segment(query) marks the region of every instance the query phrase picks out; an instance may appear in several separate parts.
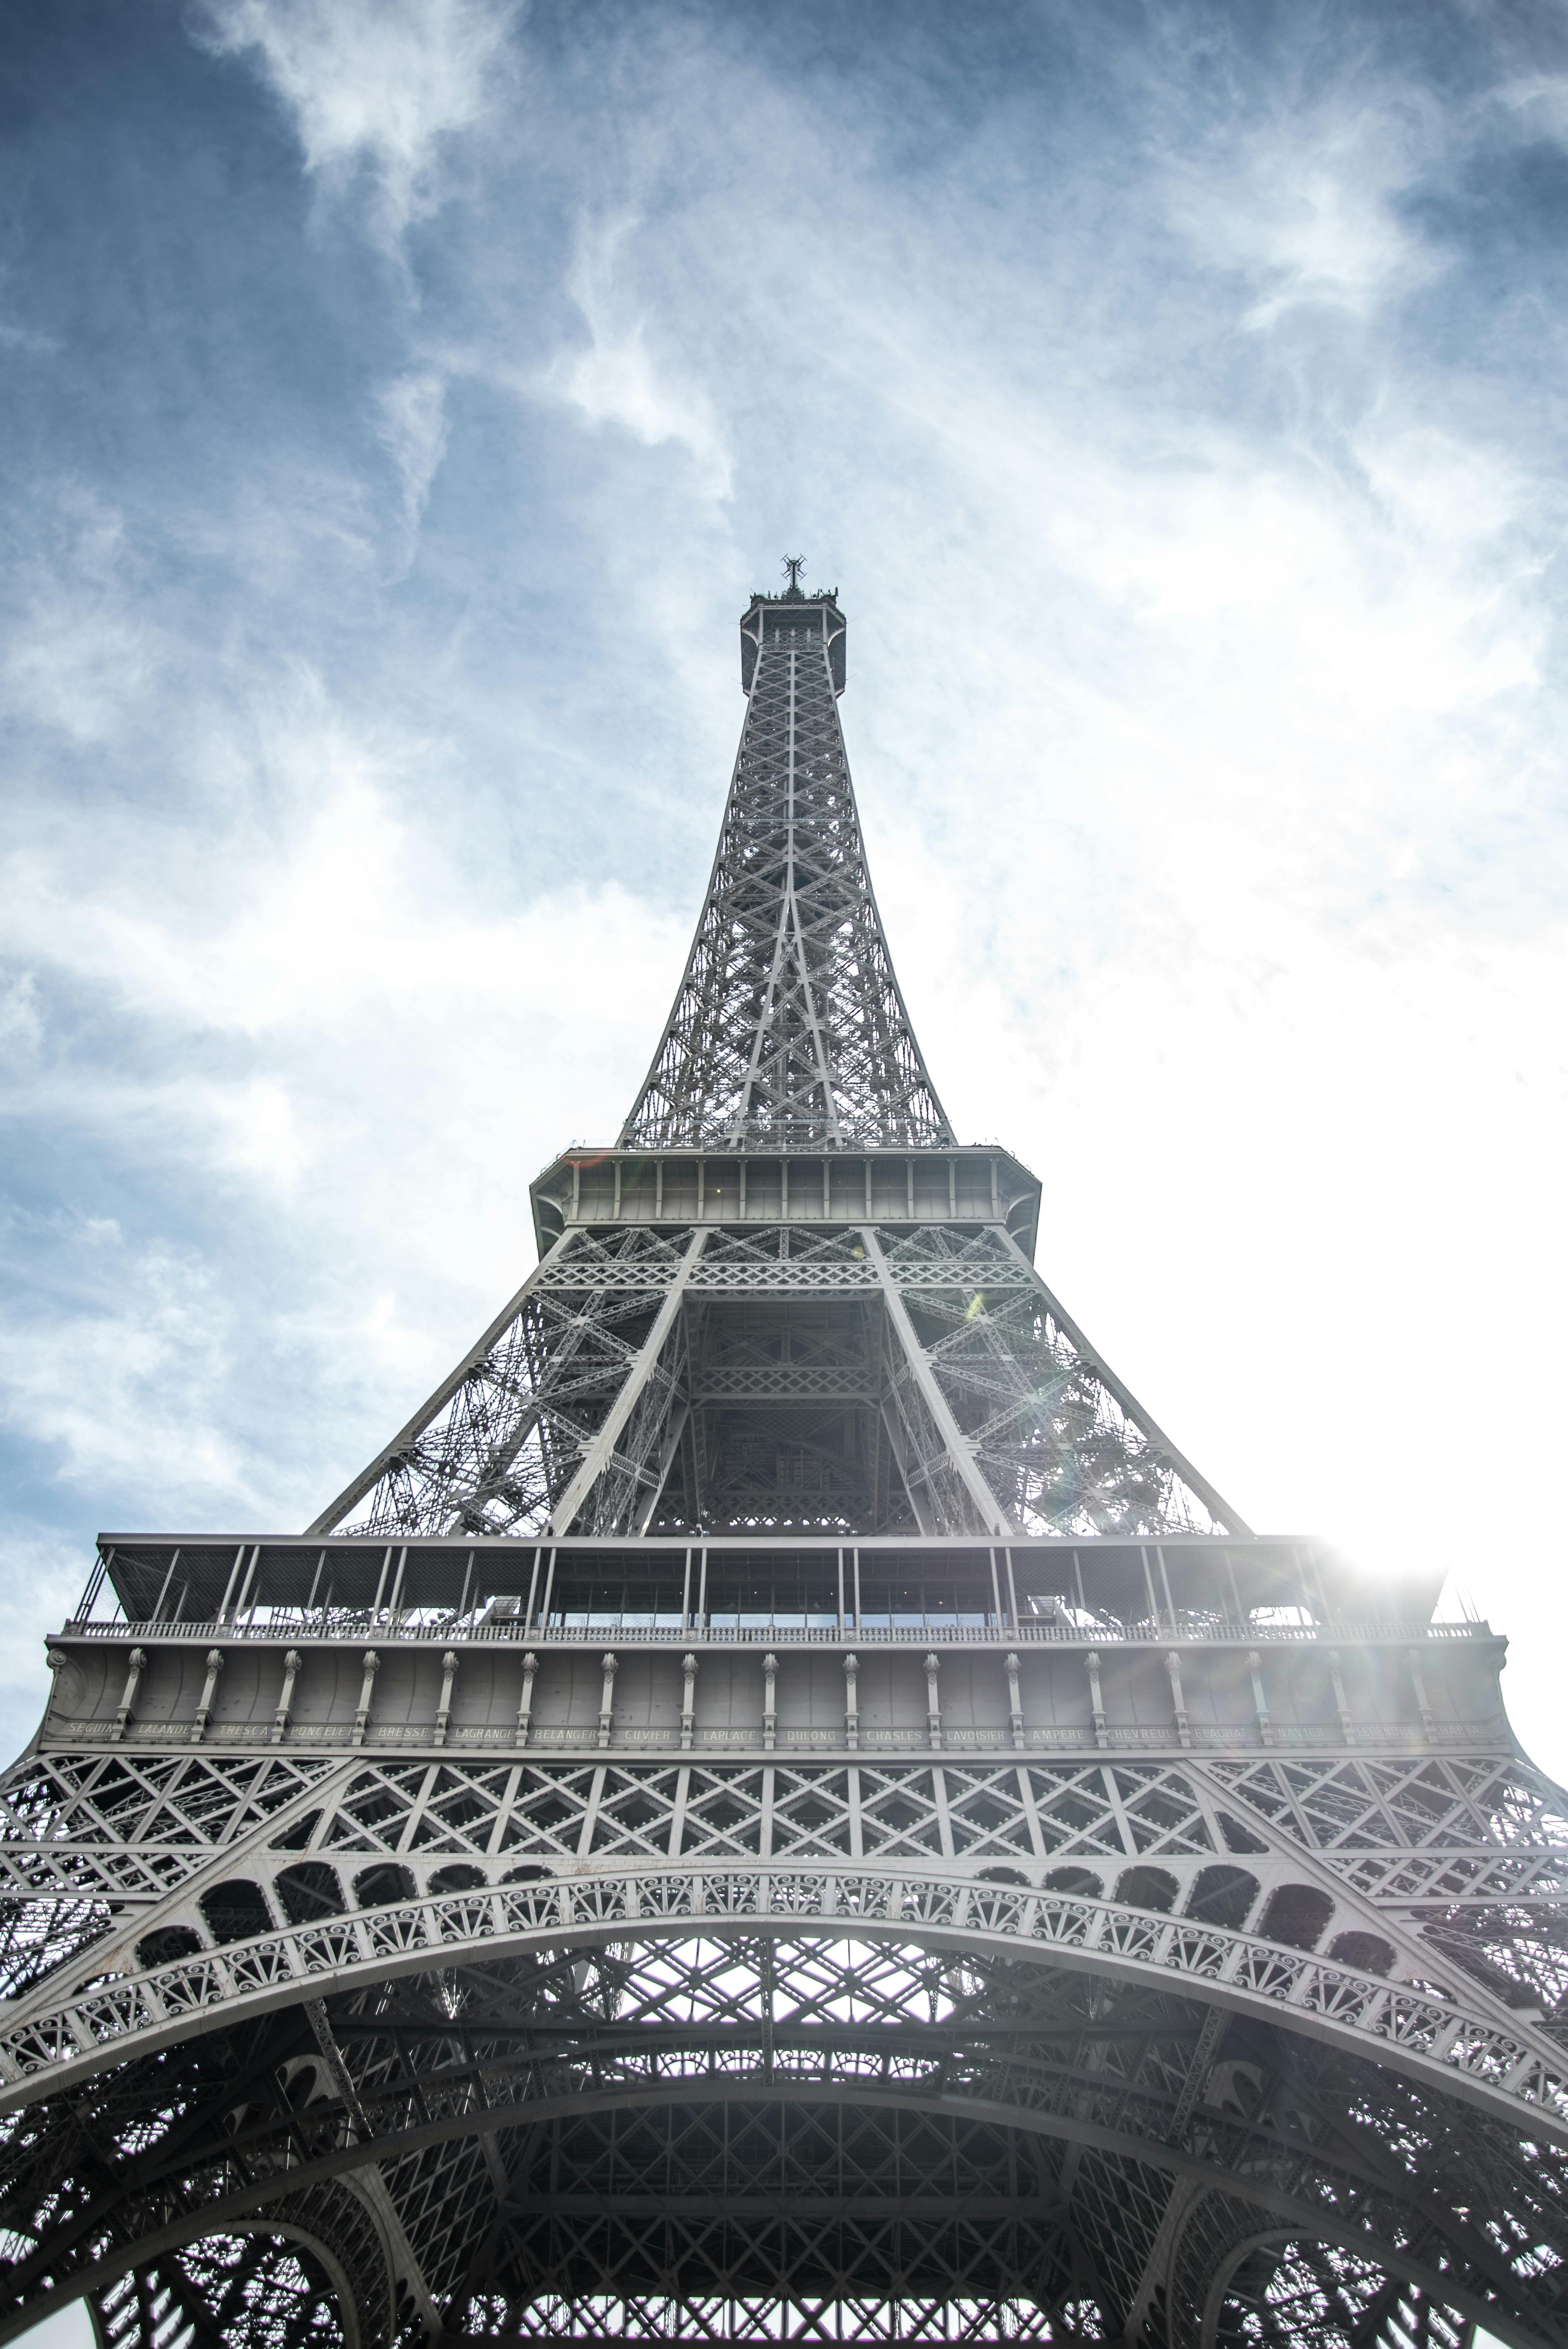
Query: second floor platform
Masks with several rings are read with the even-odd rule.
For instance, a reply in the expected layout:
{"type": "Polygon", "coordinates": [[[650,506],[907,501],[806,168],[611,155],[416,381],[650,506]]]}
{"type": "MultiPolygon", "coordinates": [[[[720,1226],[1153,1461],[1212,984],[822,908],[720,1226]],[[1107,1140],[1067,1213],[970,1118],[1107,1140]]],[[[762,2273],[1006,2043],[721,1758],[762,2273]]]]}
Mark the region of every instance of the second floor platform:
{"type": "Polygon", "coordinates": [[[779,1751],[828,1758],[871,1751],[1328,1745],[1437,1746],[1506,1736],[1498,1684],[1505,1646],[1483,1622],[1435,1620],[1436,1578],[1379,1582],[1313,1541],[1012,1542],[807,1539],[439,1541],[108,1536],[80,1607],[49,1643],[57,1684],[45,1736],[100,1742],[779,1751]]]}
{"type": "Polygon", "coordinates": [[[1095,1646],[1196,1641],[1241,1644],[1427,1637],[1442,1588],[1440,1570],[1394,1577],[1367,1571],[1319,1539],[1292,1537],[982,1540],[908,1535],[861,1537],[827,1532],[698,1537],[394,1539],[353,1533],[321,1536],[104,1533],[86,1590],[66,1630],[88,1640],[153,1633],[165,1638],[282,1640],[377,1638],[410,1642],[592,1644],[610,1633],[625,1644],[796,1645],[1095,1646]]]}

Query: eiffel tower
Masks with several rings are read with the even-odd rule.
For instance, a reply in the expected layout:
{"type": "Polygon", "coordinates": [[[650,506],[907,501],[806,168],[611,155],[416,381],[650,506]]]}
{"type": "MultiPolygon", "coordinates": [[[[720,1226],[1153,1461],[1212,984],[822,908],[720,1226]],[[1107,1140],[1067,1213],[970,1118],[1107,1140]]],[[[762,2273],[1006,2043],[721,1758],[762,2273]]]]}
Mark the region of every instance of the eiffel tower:
{"type": "Polygon", "coordinates": [[[957,1141],[914,1039],[872,894],[839,720],[846,633],[836,594],[806,594],[796,563],[740,621],[746,716],[711,880],[671,1015],[618,1141],[564,1153],[531,1185],[541,1260],[438,1389],[304,1536],[106,1534],[81,1605],[48,1644],[53,1695],[34,1743],[4,1779],[0,2338],[85,2297],[105,2349],[380,2349],[418,2342],[1104,2343],[1140,2349],[1460,2349],[1478,2323],[1516,2348],[1568,2342],[1568,1833],[1564,1799],[1519,1753],[1499,1700],[1503,1643],[1484,1623],[1436,1620],[1438,1571],[1391,1583],[1306,1538],[1257,1536],[1160,1429],[1034,1270],[1039,1184],[1004,1147],[957,1141]]]}

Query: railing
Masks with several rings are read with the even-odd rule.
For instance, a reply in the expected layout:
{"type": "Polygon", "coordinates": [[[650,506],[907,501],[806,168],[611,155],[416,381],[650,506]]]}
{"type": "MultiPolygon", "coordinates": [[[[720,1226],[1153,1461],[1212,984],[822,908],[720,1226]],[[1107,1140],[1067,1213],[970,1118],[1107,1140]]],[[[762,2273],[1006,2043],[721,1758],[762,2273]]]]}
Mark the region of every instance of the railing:
{"type": "MultiPolygon", "coordinates": [[[[343,1750],[411,1747],[471,1751],[723,1751],[752,1755],[769,1752],[950,1754],[960,1756],[977,1751],[1214,1750],[1309,1747],[1347,1748],[1346,1734],[1338,1725],[1272,1723],[1266,1738],[1257,1724],[1191,1725],[1184,1741],[1172,1726],[1108,1723],[1101,1737],[1088,1725],[1026,1726],[1016,1736],[1006,1727],[944,1727],[934,1744],[923,1728],[861,1727],[851,1743],[841,1726],[781,1727],[768,1734],[760,1724],[680,1729],[613,1723],[607,1741],[594,1723],[561,1724],[531,1721],[525,1735],[513,1723],[449,1726],[438,1741],[435,1723],[369,1723],[357,1739],[352,1722],[290,1723],[280,1734],[273,1721],[211,1723],[201,1733],[191,1721],[134,1721],[123,1729],[111,1719],[51,1721],[45,1733],[49,1745],[119,1743],[129,1745],[327,1746],[343,1750]]],[[[1357,1723],[1353,1743],[1356,1751],[1418,1751],[1439,1747],[1511,1743],[1503,1715],[1476,1721],[1434,1722],[1428,1727],[1357,1723]]]]}
{"type": "Polygon", "coordinates": [[[1217,1619],[1202,1624],[1102,1621],[1090,1625],[1026,1619],[1015,1627],[954,1625],[934,1617],[917,1626],[845,1622],[842,1628],[774,1623],[758,1625],[645,1625],[603,1618],[583,1624],[524,1627],[513,1619],[487,1623],[422,1622],[367,1615],[352,1619],[301,1615],[280,1622],[67,1620],[57,1638],[103,1641],[316,1643],[399,1642],[435,1645],[601,1646],[609,1639],[619,1646],[758,1647],[818,1645],[1011,1648],[1045,1645],[1093,1649],[1106,1646],[1305,1645],[1415,1644],[1492,1638],[1486,1621],[1260,1624],[1217,1619]]]}

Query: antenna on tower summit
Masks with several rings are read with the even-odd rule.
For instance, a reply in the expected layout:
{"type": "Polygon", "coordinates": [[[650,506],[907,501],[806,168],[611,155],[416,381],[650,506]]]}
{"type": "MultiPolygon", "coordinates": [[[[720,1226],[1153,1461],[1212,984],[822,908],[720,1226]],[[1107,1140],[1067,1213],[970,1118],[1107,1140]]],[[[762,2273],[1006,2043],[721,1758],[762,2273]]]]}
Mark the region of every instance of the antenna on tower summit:
{"type": "Polygon", "coordinates": [[[787,594],[795,595],[802,593],[799,585],[799,575],[806,567],[806,558],[799,556],[783,558],[782,566],[788,577],[787,594]]]}

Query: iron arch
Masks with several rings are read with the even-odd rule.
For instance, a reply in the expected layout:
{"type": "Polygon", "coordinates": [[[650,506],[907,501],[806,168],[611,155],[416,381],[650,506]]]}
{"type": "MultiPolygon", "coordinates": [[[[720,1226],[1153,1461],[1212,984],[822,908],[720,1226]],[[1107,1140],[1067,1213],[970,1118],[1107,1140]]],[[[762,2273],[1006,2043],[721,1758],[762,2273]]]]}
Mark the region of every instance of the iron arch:
{"type": "Polygon", "coordinates": [[[678,1936],[742,1929],[779,1937],[816,1926],[943,1953],[1010,1955],[1117,1976],[1164,1980],[1220,2008],[1280,2019],[1305,2037],[1376,2050],[1381,2062],[1514,2117],[1559,2145],[1568,2145],[1568,2093],[1560,2050],[1522,2018],[1475,2011],[1310,1951],[1273,1944],[1218,1925],[1058,1891],[983,1885],[971,1877],[903,1876],[871,1865],[831,1872],[755,1865],[699,1873],[595,1868],[576,1876],[391,1902],[373,1911],[286,1928],[91,1986],[52,2008],[42,1992],[0,2037],[0,2111],[26,2104],[125,2055],[173,2044],[245,2013],[260,2013],[312,1995],[510,1951],[612,1941],[650,1931],[678,1936]]]}

